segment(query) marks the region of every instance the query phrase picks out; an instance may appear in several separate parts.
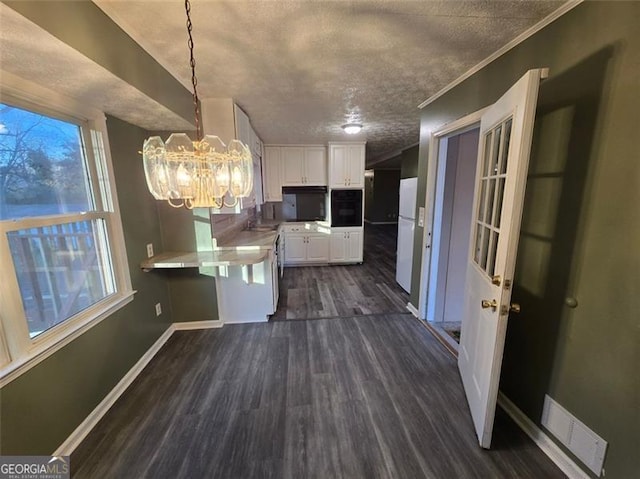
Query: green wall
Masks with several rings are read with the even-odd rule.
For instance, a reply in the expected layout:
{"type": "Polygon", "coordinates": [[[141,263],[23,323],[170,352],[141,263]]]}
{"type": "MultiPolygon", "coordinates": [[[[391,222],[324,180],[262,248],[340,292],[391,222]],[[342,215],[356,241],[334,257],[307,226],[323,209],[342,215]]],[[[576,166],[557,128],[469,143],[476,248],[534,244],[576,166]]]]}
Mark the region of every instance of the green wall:
{"type": "MultiPolygon", "coordinates": [[[[165,239],[170,243],[186,230],[174,229],[175,224],[162,218],[158,211],[158,202],[148,193],[139,151],[149,132],[110,116],[107,124],[133,289],[137,291],[133,301],[3,388],[0,395],[0,454],[51,454],[101,401],[177,317],[176,309],[181,320],[215,319],[218,315],[215,300],[204,308],[197,303],[188,304],[195,289],[189,286],[193,272],[178,274],[177,280],[162,272],[143,273],[138,266],[146,256],[146,243],[153,242],[156,252],[163,251],[165,239]],[[163,307],[163,314],[156,318],[155,305],[159,301],[163,307]],[[171,303],[171,293],[182,300],[175,308],[171,303]]],[[[192,118],[192,95],[91,2],[33,2],[5,1],[9,6],[187,120],[192,118]]],[[[199,288],[212,278],[197,282],[199,288]]]]}
{"type": "MultiPolygon", "coordinates": [[[[210,320],[219,320],[214,276],[211,268],[188,268],[186,269],[164,270],[154,272],[167,280],[172,304],[174,321],[179,322],[210,320]]],[[[164,251],[204,251],[212,249],[209,209],[199,209],[189,210],[182,208],[174,208],[163,202],[159,202],[158,208],[162,230],[163,244],[164,251]]]]}
{"type": "Polygon", "coordinates": [[[418,176],[419,156],[419,145],[417,145],[402,151],[401,172],[401,179],[410,178],[418,176]]]}
{"type": "MultiPolygon", "coordinates": [[[[500,389],[538,425],[545,393],[549,395],[609,443],[605,464],[606,478],[637,477],[640,466],[640,375],[636,369],[640,361],[640,259],[640,160],[640,94],[640,2],[584,2],[426,107],[422,112],[419,172],[418,206],[424,206],[429,131],[492,103],[529,68],[550,67],[550,77],[541,84],[517,265],[513,301],[521,303],[522,313],[509,319],[500,389]],[[576,298],[579,305],[574,309],[563,305],[565,297],[576,298]]],[[[418,306],[422,228],[416,228],[414,275],[411,303],[418,306]]]]}
{"type": "Polygon", "coordinates": [[[142,166],[138,152],[147,133],[141,129],[117,119],[109,117],[107,122],[119,201],[133,289],[137,291],[133,301],[3,388],[0,395],[0,452],[4,455],[50,455],[90,413],[169,326],[172,320],[168,288],[162,276],[142,272],[138,266],[146,256],[146,243],[152,242],[159,247],[161,243],[160,225],[155,200],[147,191],[142,166]],[[164,307],[161,317],[155,316],[155,305],[159,301],[164,307]]]}

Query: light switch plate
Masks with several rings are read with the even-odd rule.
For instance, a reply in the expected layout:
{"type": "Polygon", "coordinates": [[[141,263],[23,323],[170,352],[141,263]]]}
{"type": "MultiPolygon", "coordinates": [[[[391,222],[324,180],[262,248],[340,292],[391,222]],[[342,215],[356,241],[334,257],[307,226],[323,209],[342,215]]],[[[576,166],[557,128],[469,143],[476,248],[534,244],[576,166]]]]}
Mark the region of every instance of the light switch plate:
{"type": "Polygon", "coordinates": [[[151,243],[150,243],[146,245],[148,259],[154,256],[153,244],[151,243]]]}
{"type": "Polygon", "coordinates": [[[162,313],[161,303],[156,303],[155,306],[156,316],[160,316],[162,313]]]}

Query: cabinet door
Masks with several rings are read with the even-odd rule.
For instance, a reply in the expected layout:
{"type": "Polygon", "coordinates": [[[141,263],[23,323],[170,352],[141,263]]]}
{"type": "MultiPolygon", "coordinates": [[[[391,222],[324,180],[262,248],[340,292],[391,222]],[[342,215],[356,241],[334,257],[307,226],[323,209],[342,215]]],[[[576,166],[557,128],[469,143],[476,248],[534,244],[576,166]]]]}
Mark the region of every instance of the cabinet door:
{"type": "Polygon", "coordinates": [[[321,186],[327,186],[327,172],[326,149],[323,147],[305,147],[304,152],[304,160],[305,165],[304,182],[306,185],[321,186]]]}
{"type": "Polygon", "coordinates": [[[330,249],[330,262],[344,262],[346,259],[346,247],[347,243],[346,238],[346,233],[341,230],[332,230],[331,234],[330,249]]]}
{"type": "Polygon", "coordinates": [[[282,163],[282,170],[283,186],[299,186],[304,185],[304,148],[300,147],[281,147],[282,163]]]}
{"type": "Polygon", "coordinates": [[[329,166],[330,186],[334,188],[338,188],[345,187],[347,182],[346,175],[345,165],[348,159],[348,149],[347,145],[332,145],[330,148],[330,162],[329,166]]]}
{"type": "Polygon", "coordinates": [[[307,234],[307,260],[311,262],[328,262],[329,258],[329,234],[319,233],[317,234],[307,234]]]}
{"type": "Polygon", "coordinates": [[[346,163],[346,168],[347,186],[361,188],[359,187],[364,187],[364,177],[365,155],[365,145],[348,145],[348,160],[346,163]]]}
{"type": "Polygon", "coordinates": [[[363,258],[363,237],[362,230],[358,230],[356,231],[351,231],[347,233],[346,246],[347,254],[346,260],[352,262],[362,262],[363,258]]]}
{"type": "Polygon", "coordinates": [[[299,233],[287,233],[286,235],[284,251],[285,251],[284,260],[286,264],[304,262],[307,258],[306,249],[307,251],[306,235],[299,233]]]}
{"type": "Polygon", "coordinates": [[[252,130],[250,123],[249,118],[245,112],[236,105],[234,105],[235,127],[235,138],[239,140],[247,146],[251,151],[252,147],[251,129],[252,130]]]}
{"type": "Polygon", "coordinates": [[[282,201],[281,159],[281,151],[279,147],[265,147],[265,156],[263,160],[264,172],[264,191],[265,201],[282,201]]]}

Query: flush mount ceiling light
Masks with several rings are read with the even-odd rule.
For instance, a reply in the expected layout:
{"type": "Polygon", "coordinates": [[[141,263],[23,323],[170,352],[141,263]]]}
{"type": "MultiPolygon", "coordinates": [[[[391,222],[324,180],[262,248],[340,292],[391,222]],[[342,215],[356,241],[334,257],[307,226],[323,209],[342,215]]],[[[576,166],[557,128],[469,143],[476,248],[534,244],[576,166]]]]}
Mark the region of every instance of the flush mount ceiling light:
{"type": "Polygon", "coordinates": [[[362,129],[362,124],[358,123],[349,123],[342,125],[341,129],[342,128],[345,132],[345,133],[353,135],[359,133],[362,129]]]}
{"type": "Polygon", "coordinates": [[[227,147],[218,136],[210,135],[202,136],[200,121],[199,103],[196,86],[197,82],[195,71],[194,46],[190,13],[191,8],[189,0],[185,0],[185,6],[193,90],[193,97],[196,131],[196,141],[192,141],[185,133],[172,133],[165,143],[159,136],[153,136],[144,141],[142,152],[145,175],[149,191],[158,200],[166,200],[172,206],[178,208],[183,206],[189,209],[197,207],[206,207],[221,208],[225,206],[235,206],[240,198],[249,196],[253,188],[253,168],[251,152],[246,145],[235,139],[230,141],[227,147]],[[226,201],[229,196],[232,201],[226,201]]]}

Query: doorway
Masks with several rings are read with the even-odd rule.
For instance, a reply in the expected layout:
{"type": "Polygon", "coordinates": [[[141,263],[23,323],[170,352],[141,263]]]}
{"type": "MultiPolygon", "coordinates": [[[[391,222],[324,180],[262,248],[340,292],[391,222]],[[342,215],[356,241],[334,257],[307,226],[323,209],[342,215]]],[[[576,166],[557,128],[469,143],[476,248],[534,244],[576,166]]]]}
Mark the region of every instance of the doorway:
{"type": "Polygon", "coordinates": [[[436,140],[432,146],[433,158],[437,158],[437,164],[429,175],[433,182],[434,195],[427,203],[427,223],[432,226],[425,236],[425,252],[430,250],[430,255],[424,255],[421,275],[420,308],[420,317],[428,322],[453,349],[457,351],[458,347],[464,303],[464,293],[468,253],[473,213],[474,185],[476,174],[479,139],[479,116],[482,111],[456,122],[440,134],[433,135],[436,140]]]}

